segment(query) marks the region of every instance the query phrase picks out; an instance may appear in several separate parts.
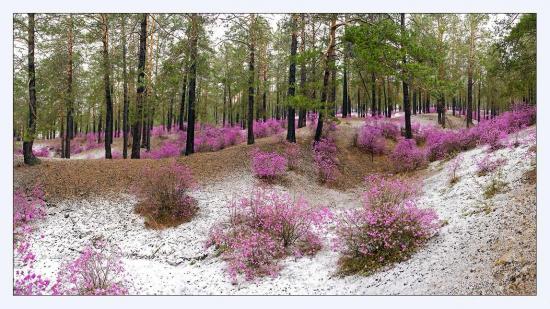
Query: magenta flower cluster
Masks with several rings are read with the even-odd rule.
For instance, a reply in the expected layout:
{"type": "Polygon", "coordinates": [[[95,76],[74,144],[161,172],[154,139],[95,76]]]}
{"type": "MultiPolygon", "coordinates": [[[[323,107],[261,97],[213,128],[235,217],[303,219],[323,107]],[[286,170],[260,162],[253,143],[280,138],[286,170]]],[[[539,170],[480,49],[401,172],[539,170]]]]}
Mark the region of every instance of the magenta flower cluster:
{"type": "Polygon", "coordinates": [[[367,178],[368,189],[364,197],[364,204],[362,208],[346,211],[338,221],[336,233],[337,237],[334,244],[336,249],[341,253],[344,259],[358,259],[368,266],[378,265],[402,259],[415,248],[436,233],[439,227],[437,214],[432,209],[422,209],[417,207],[414,198],[417,188],[408,185],[404,181],[387,179],[377,176],[367,178]]]}
{"type": "Polygon", "coordinates": [[[415,141],[410,139],[400,139],[393,151],[390,155],[389,158],[394,168],[397,172],[412,171],[417,169],[425,165],[426,163],[425,155],[424,151],[418,148],[415,141]]]}
{"type": "Polygon", "coordinates": [[[339,173],[338,166],[339,162],[337,157],[338,149],[333,138],[329,136],[321,139],[320,141],[314,143],[313,148],[313,156],[314,162],[318,170],[320,179],[323,182],[329,182],[333,181],[338,177],[339,173]]]}
{"type": "Polygon", "coordinates": [[[284,127],[285,121],[283,120],[277,120],[272,118],[265,121],[255,121],[253,125],[253,130],[255,138],[261,138],[266,137],[280,133],[284,131],[284,127]]]}
{"type": "Polygon", "coordinates": [[[246,280],[252,280],[257,277],[266,275],[276,276],[280,270],[280,266],[277,261],[286,256],[292,255],[298,257],[305,255],[313,255],[323,246],[319,235],[324,223],[333,216],[327,208],[313,208],[302,198],[294,199],[287,195],[277,191],[259,190],[254,192],[250,198],[245,198],[232,202],[229,206],[230,216],[227,221],[219,223],[212,228],[206,247],[214,246],[227,263],[227,271],[232,281],[236,283],[239,275],[243,274],[246,280]]]}
{"type": "Polygon", "coordinates": [[[86,247],[75,260],[63,263],[58,273],[57,278],[51,290],[52,295],[123,295],[128,295],[126,274],[118,250],[104,242],[100,241],[86,247]]]}
{"type": "Polygon", "coordinates": [[[252,158],[251,162],[252,170],[256,177],[271,180],[284,175],[286,173],[288,162],[287,158],[275,152],[264,152],[255,147],[252,151],[251,156],[252,158]]]}
{"type": "Polygon", "coordinates": [[[493,172],[494,171],[498,168],[502,166],[506,163],[506,159],[504,158],[498,158],[497,160],[493,154],[489,153],[479,160],[476,160],[477,174],[480,176],[486,175],[493,172]]]}
{"type": "Polygon", "coordinates": [[[368,124],[361,127],[358,133],[356,140],[356,145],[362,150],[370,154],[371,156],[371,160],[373,160],[374,155],[380,155],[385,153],[386,149],[386,144],[384,139],[382,136],[382,131],[379,127],[368,124]]]}

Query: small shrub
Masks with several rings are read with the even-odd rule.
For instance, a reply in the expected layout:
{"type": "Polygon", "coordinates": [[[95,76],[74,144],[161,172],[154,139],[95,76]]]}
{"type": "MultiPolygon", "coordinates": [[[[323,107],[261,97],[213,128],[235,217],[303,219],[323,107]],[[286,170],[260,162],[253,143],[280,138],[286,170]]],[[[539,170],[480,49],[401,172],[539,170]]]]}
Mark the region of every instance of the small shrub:
{"type": "Polygon", "coordinates": [[[449,184],[454,185],[459,179],[458,175],[457,177],[457,172],[460,167],[460,163],[464,160],[462,155],[458,155],[455,159],[450,162],[448,166],[449,184]]]}
{"type": "Polygon", "coordinates": [[[379,155],[384,153],[386,148],[385,141],[382,137],[382,132],[380,128],[366,124],[359,130],[357,137],[356,143],[359,148],[364,151],[371,155],[371,162],[373,159],[374,155],[379,155]]]}
{"type": "Polygon", "coordinates": [[[321,181],[324,182],[330,182],[335,180],[339,175],[337,154],[338,150],[333,138],[327,137],[322,139],[319,141],[314,143],[313,148],[313,156],[315,164],[317,167],[321,181]]]}
{"type": "Polygon", "coordinates": [[[314,255],[321,247],[321,241],[318,232],[324,222],[332,216],[327,209],[314,209],[303,199],[293,200],[286,194],[282,194],[276,191],[258,190],[249,198],[244,198],[233,202],[229,205],[230,213],[229,219],[214,226],[211,231],[206,247],[214,246],[228,264],[227,271],[234,283],[239,274],[243,274],[247,280],[252,280],[257,277],[267,275],[276,276],[280,268],[276,260],[292,254],[297,257],[305,255],[314,255]]]}
{"type": "Polygon", "coordinates": [[[291,169],[295,169],[299,167],[299,165],[300,159],[302,155],[300,147],[297,143],[291,143],[285,140],[283,143],[284,147],[284,154],[287,160],[288,166],[291,169]]]}
{"type": "Polygon", "coordinates": [[[179,156],[183,146],[176,141],[170,140],[165,140],[159,148],[153,149],[149,152],[143,153],[143,158],[158,159],[166,158],[175,157],[179,156]]]}
{"type": "Polygon", "coordinates": [[[425,157],[425,153],[417,147],[415,141],[407,139],[401,139],[398,143],[389,157],[394,167],[397,172],[412,171],[425,165],[426,163],[425,157]]]}
{"type": "Polygon", "coordinates": [[[87,247],[83,250],[78,258],[73,261],[63,263],[59,272],[55,283],[52,287],[52,295],[128,295],[126,275],[118,250],[116,248],[108,246],[102,242],[97,242],[96,244],[87,247]]]}
{"type": "Polygon", "coordinates": [[[439,226],[437,213],[430,209],[419,209],[412,198],[412,189],[399,180],[387,180],[380,178],[376,178],[369,182],[370,187],[365,196],[364,206],[360,209],[346,211],[337,223],[335,247],[342,255],[339,261],[340,273],[345,275],[355,273],[369,274],[378,268],[385,265],[405,259],[420,245],[437,232],[439,226]]]}
{"type": "Polygon", "coordinates": [[[182,223],[190,221],[198,209],[196,200],[187,194],[195,185],[190,171],[186,166],[178,164],[175,161],[170,164],[159,168],[144,170],[144,180],[139,193],[143,198],[136,208],[137,212],[145,216],[145,223],[147,227],[159,228],[172,226],[176,226],[182,223]]]}
{"type": "Polygon", "coordinates": [[[384,121],[379,124],[379,126],[382,132],[382,134],[385,138],[397,141],[400,135],[400,131],[399,126],[393,123],[385,121],[384,121]]]}
{"type": "Polygon", "coordinates": [[[252,152],[252,169],[255,175],[260,178],[271,180],[284,175],[286,172],[288,162],[286,158],[274,152],[265,152],[261,151],[256,147],[252,152]]]}
{"type": "Polygon", "coordinates": [[[493,155],[491,154],[486,154],[481,160],[477,161],[476,160],[477,172],[478,176],[483,176],[488,174],[494,171],[498,168],[502,166],[506,161],[507,160],[502,158],[500,159],[495,159],[493,155]]]}

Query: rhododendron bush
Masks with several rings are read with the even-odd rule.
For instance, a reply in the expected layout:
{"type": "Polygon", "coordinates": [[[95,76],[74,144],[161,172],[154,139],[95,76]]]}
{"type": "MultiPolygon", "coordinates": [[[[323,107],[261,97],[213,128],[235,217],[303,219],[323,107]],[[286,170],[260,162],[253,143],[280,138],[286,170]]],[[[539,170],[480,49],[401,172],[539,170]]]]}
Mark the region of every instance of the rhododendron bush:
{"type": "Polygon", "coordinates": [[[382,136],[382,130],[375,126],[369,124],[365,124],[359,131],[356,139],[356,143],[359,148],[368,153],[371,154],[371,160],[373,160],[374,155],[379,155],[384,153],[386,148],[385,140],[382,136]]]}
{"type": "Polygon", "coordinates": [[[86,247],[75,260],[66,262],[62,264],[57,276],[55,283],[52,287],[52,295],[124,295],[128,294],[128,284],[125,271],[120,256],[119,250],[115,246],[110,246],[106,243],[102,241],[98,241],[86,247]]]}
{"type": "Polygon", "coordinates": [[[337,156],[338,150],[333,138],[331,137],[325,137],[319,141],[314,143],[313,148],[313,156],[314,162],[318,170],[320,178],[322,182],[328,182],[333,181],[337,178],[339,174],[338,165],[338,160],[337,156]]]}
{"type": "Polygon", "coordinates": [[[283,132],[284,130],[284,126],[285,120],[277,120],[272,118],[265,121],[255,121],[253,125],[254,138],[261,138],[266,137],[283,132]]]}
{"type": "Polygon", "coordinates": [[[197,203],[195,199],[188,195],[189,191],[195,186],[190,170],[185,166],[174,161],[167,165],[153,169],[146,168],[143,172],[143,183],[138,192],[143,200],[136,206],[136,211],[146,217],[146,225],[150,227],[156,227],[175,226],[188,221],[193,217],[197,210],[197,203]]]}
{"type": "Polygon", "coordinates": [[[227,271],[233,282],[237,281],[239,274],[243,274],[246,280],[251,280],[259,276],[269,275],[276,276],[280,269],[278,260],[290,255],[298,257],[305,255],[313,255],[320,249],[322,245],[319,233],[326,221],[331,217],[331,213],[325,208],[313,208],[303,199],[299,198],[295,200],[288,195],[277,191],[259,190],[253,193],[251,197],[245,198],[230,203],[229,207],[230,215],[227,221],[219,223],[212,228],[206,247],[214,246],[227,263],[227,271]]]}
{"type": "Polygon", "coordinates": [[[398,172],[408,171],[412,171],[425,165],[425,153],[416,146],[416,142],[414,140],[406,139],[401,139],[398,143],[389,157],[393,165],[394,169],[398,172]]]}
{"type": "Polygon", "coordinates": [[[256,148],[252,152],[252,169],[254,173],[257,177],[272,180],[285,174],[287,167],[287,158],[274,152],[264,152],[256,148]]]}
{"type": "Polygon", "coordinates": [[[386,179],[379,176],[369,176],[367,180],[367,190],[364,196],[364,206],[360,209],[345,211],[338,221],[336,234],[335,247],[342,255],[339,262],[341,273],[346,274],[359,272],[367,274],[379,267],[406,258],[420,245],[437,232],[439,226],[437,213],[430,209],[421,209],[417,207],[414,197],[418,189],[418,185],[409,185],[403,181],[386,179]]]}
{"type": "Polygon", "coordinates": [[[502,158],[497,159],[493,154],[489,153],[479,160],[476,160],[477,173],[479,176],[483,176],[488,174],[494,171],[499,167],[506,163],[506,159],[502,158]]]}

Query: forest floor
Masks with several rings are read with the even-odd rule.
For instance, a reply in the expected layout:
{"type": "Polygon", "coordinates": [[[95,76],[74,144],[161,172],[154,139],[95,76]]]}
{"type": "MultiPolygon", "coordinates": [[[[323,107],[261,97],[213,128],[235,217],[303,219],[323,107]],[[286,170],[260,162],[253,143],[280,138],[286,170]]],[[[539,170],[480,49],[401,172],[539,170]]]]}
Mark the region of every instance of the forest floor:
{"type": "MultiPolygon", "coordinates": [[[[515,148],[507,147],[494,152],[495,156],[507,159],[500,173],[478,177],[475,165],[488,151],[487,147],[479,147],[463,153],[458,182],[450,186],[448,179],[448,161],[433,161],[427,169],[407,175],[423,182],[423,191],[418,202],[421,207],[433,208],[445,223],[440,232],[406,261],[385,267],[373,275],[340,277],[336,274],[338,253],[331,249],[330,240],[334,235],[334,225],[328,228],[324,248],[313,257],[289,258],[282,261],[282,271],[276,279],[268,277],[233,285],[225,270],[225,262],[210,249],[204,249],[210,227],[228,216],[227,203],[238,197],[249,195],[254,188],[265,184],[253,176],[249,166],[249,153],[252,148],[271,149],[280,147],[281,135],[258,139],[255,146],[240,144],[217,152],[201,153],[176,159],[190,167],[199,187],[190,194],[198,200],[199,212],[191,222],[163,230],[145,229],[143,218],[132,211],[138,201],[133,191],[139,184],[142,168],[167,164],[171,160],[62,160],[46,159],[38,166],[16,166],[14,173],[14,186],[27,186],[38,181],[43,186],[48,200],[47,217],[39,222],[33,234],[33,251],[37,256],[36,270],[54,278],[62,259],[77,257],[80,249],[92,239],[107,239],[120,247],[125,265],[132,280],[131,294],[350,294],[417,295],[421,294],[456,295],[536,295],[536,169],[529,155],[535,147],[525,137],[537,127],[531,127],[519,132],[517,139],[526,142],[515,148]],[[496,179],[506,183],[496,195],[486,198],[482,194],[488,183],[496,179]]],[[[306,198],[313,205],[328,206],[336,215],[344,209],[361,207],[365,176],[372,173],[390,171],[386,157],[369,157],[353,146],[354,129],[362,123],[361,119],[342,120],[337,133],[341,174],[334,184],[326,186],[315,181],[317,176],[308,152],[312,141],[310,128],[299,129],[297,139],[304,153],[300,167],[272,185],[276,189],[306,198]]],[[[429,115],[417,115],[417,121],[433,121],[429,115]]],[[[461,118],[450,120],[460,126],[461,118]]]]}

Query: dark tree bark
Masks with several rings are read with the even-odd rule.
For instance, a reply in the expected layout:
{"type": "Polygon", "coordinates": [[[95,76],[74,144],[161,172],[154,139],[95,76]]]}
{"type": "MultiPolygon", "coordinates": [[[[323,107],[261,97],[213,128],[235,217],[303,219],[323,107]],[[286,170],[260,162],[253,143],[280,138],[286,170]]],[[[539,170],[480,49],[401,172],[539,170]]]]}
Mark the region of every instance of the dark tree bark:
{"type": "Polygon", "coordinates": [[[183,131],[184,129],[185,113],[185,104],[187,88],[187,83],[188,67],[186,67],[183,75],[183,79],[181,93],[181,98],[179,107],[178,124],[179,130],[183,131]]]}
{"type": "Polygon", "coordinates": [[[113,137],[113,104],[111,94],[110,71],[109,49],[108,40],[108,22],[109,22],[107,14],[101,14],[102,28],[103,57],[104,73],[104,78],[103,76],[105,91],[106,117],[105,126],[105,159],[112,159],[111,148],[113,137]]]}
{"type": "Polygon", "coordinates": [[[198,30],[200,17],[194,12],[191,16],[191,25],[189,43],[190,41],[190,52],[189,77],[188,110],[187,115],[188,117],[185,156],[190,155],[194,153],[195,108],[196,94],[196,75],[197,53],[198,30]]]}
{"type": "Polygon", "coordinates": [[[29,13],[28,17],[28,74],[29,82],[28,86],[29,92],[29,108],[28,123],[24,137],[23,146],[24,164],[33,165],[39,163],[39,160],[33,155],[32,148],[36,132],[36,99],[35,76],[34,47],[35,49],[35,18],[34,13],[29,13]]]}
{"type": "Polygon", "coordinates": [[[413,115],[416,115],[417,113],[417,91],[415,90],[413,90],[413,96],[412,109],[413,115]]]}
{"type": "Polygon", "coordinates": [[[467,93],[467,115],[466,124],[469,128],[472,124],[472,113],[473,95],[472,90],[473,92],[472,86],[473,88],[473,82],[471,70],[469,68],[468,72],[467,93]]]}
{"type": "Polygon", "coordinates": [[[322,135],[323,125],[323,115],[325,111],[327,96],[328,86],[330,71],[330,65],[334,50],[335,46],[336,28],[337,28],[336,21],[336,14],[332,14],[330,25],[329,37],[329,41],[327,49],[325,53],[325,59],[323,79],[323,85],[321,95],[321,102],[323,106],[319,110],[318,121],[315,134],[314,141],[320,141],[322,135]]]}
{"type": "MultiPolygon", "coordinates": [[[[306,87],[307,78],[306,65],[305,61],[302,61],[300,65],[300,93],[304,98],[307,96],[306,87]]],[[[305,54],[306,39],[305,32],[305,15],[300,13],[301,17],[301,30],[300,41],[301,39],[300,48],[300,54],[303,55],[305,54]]],[[[298,128],[302,128],[302,127],[306,126],[306,109],[302,107],[299,109],[298,122],[298,128]]]]}
{"type": "Polygon", "coordinates": [[[61,158],[65,158],[65,135],[64,122],[64,118],[62,115],[61,117],[60,126],[61,124],[60,130],[61,148],[61,155],[60,153],[61,158]]]}
{"type": "MultiPolygon", "coordinates": [[[[401,48],[405,49],[403,56],[403,66],[404,64],[403,71],[403,105],[405,116],[405,138],[410,139],[412,138],[411,119],[411,109],[409,96],[408,89],[407,76],[407,72],[405,66],[407,62],[406,55],[406,48],[404,45],[404,38],[401,44],[401,48]]],[[[401,29],[403,38],[406,34],[405,23],[405,14],[401,12],[401,29]]]]}
{"type": "Polygon", "coordinates": [[[139,53],[138,70],[137,87],[136,110],[132,132],[132,148],[131,159],[140,159],[140,153],[141,127],[142,121],[141,117],[144,97],[145,85],[145,73],[146,51],[147,29],[147,14],[142,14],[142,19],[140,25],[140,38],[139,53]]]}
{"type": "Polygon", "coordinates": [[[101,143],[102,139],[103,123],[103,117],[101,111],[100,112],[98,118],[98,131],[97,129],[98,137],[98,144],[101,143]]]}
{"type": "Polygon", "coordinates": [[[73,135],[74,126],[73,121],[73,97],[72,93],[73,71],[73,31],[72,27],[73,27],[72,15],[69,14],[68,18],[67,47],[67,77],[66,118],[66,131],[64,151],[64,158],[70,159],[71,145],[70,143],[73,135]]]}
{"type": "Polygon", "coordinates": [[[371,90],[371,112],[371,116],[376,116],[376,94],[375,90],[376,86],[376,75],[373,71],[371,74],[372,81],[371,90]]]}
{"type": "Polygon", "coordinates": [[[250,23],[249,36],[250,40],[249,45],[249,61],[248,84],[248,102],[247,125],[247,129],[248,133],[247,138],[247,145],[254,144],[253,122],[254,120],[254,66],[255,48],[255,44],[253,34],[253,30],[255,22],[255,18],[254,14],[251,14],[251,19],[250,23]]]}
{"type": "Polygon", "coordinates": [[[289,72],[288,87],[288,99],[290,103],[288,107],[288,116],[287,137],[287,141],[294,143],[296,142],[295,131],[295,109],[292,100],[295,94],[296,65],[297,39],[297,27],[298,15],[293,13],[292,18],[292,32],[291,37],[290,60],[289,72]]]}
{"type": "Polygon", "coordinates": [[[122,121],[123,133],[123,158],[126,159],[128,155],[128,150],[129,118],[129,107],[128,84],[128,78],[126,60],[127,47],[126,40],[126,25],[125,14],[122,14],[122,50],[123,81],[123,117],[122,121]]]}
{"type": "Polygon", "coordinates": [[[481,117],[480,119],[480,114],[481,96],[481,78],[479,81],[478,87],[477,108],[477,120],[479,124],[481,117]]]}
{"type": "Polygon", "coordinates": [[[348,114],[348,97],[347,68],[347,58],[344,54],[344,60],[343,79],[342,100],[342,116],[343,118],[347,118],[348,114]]]}

